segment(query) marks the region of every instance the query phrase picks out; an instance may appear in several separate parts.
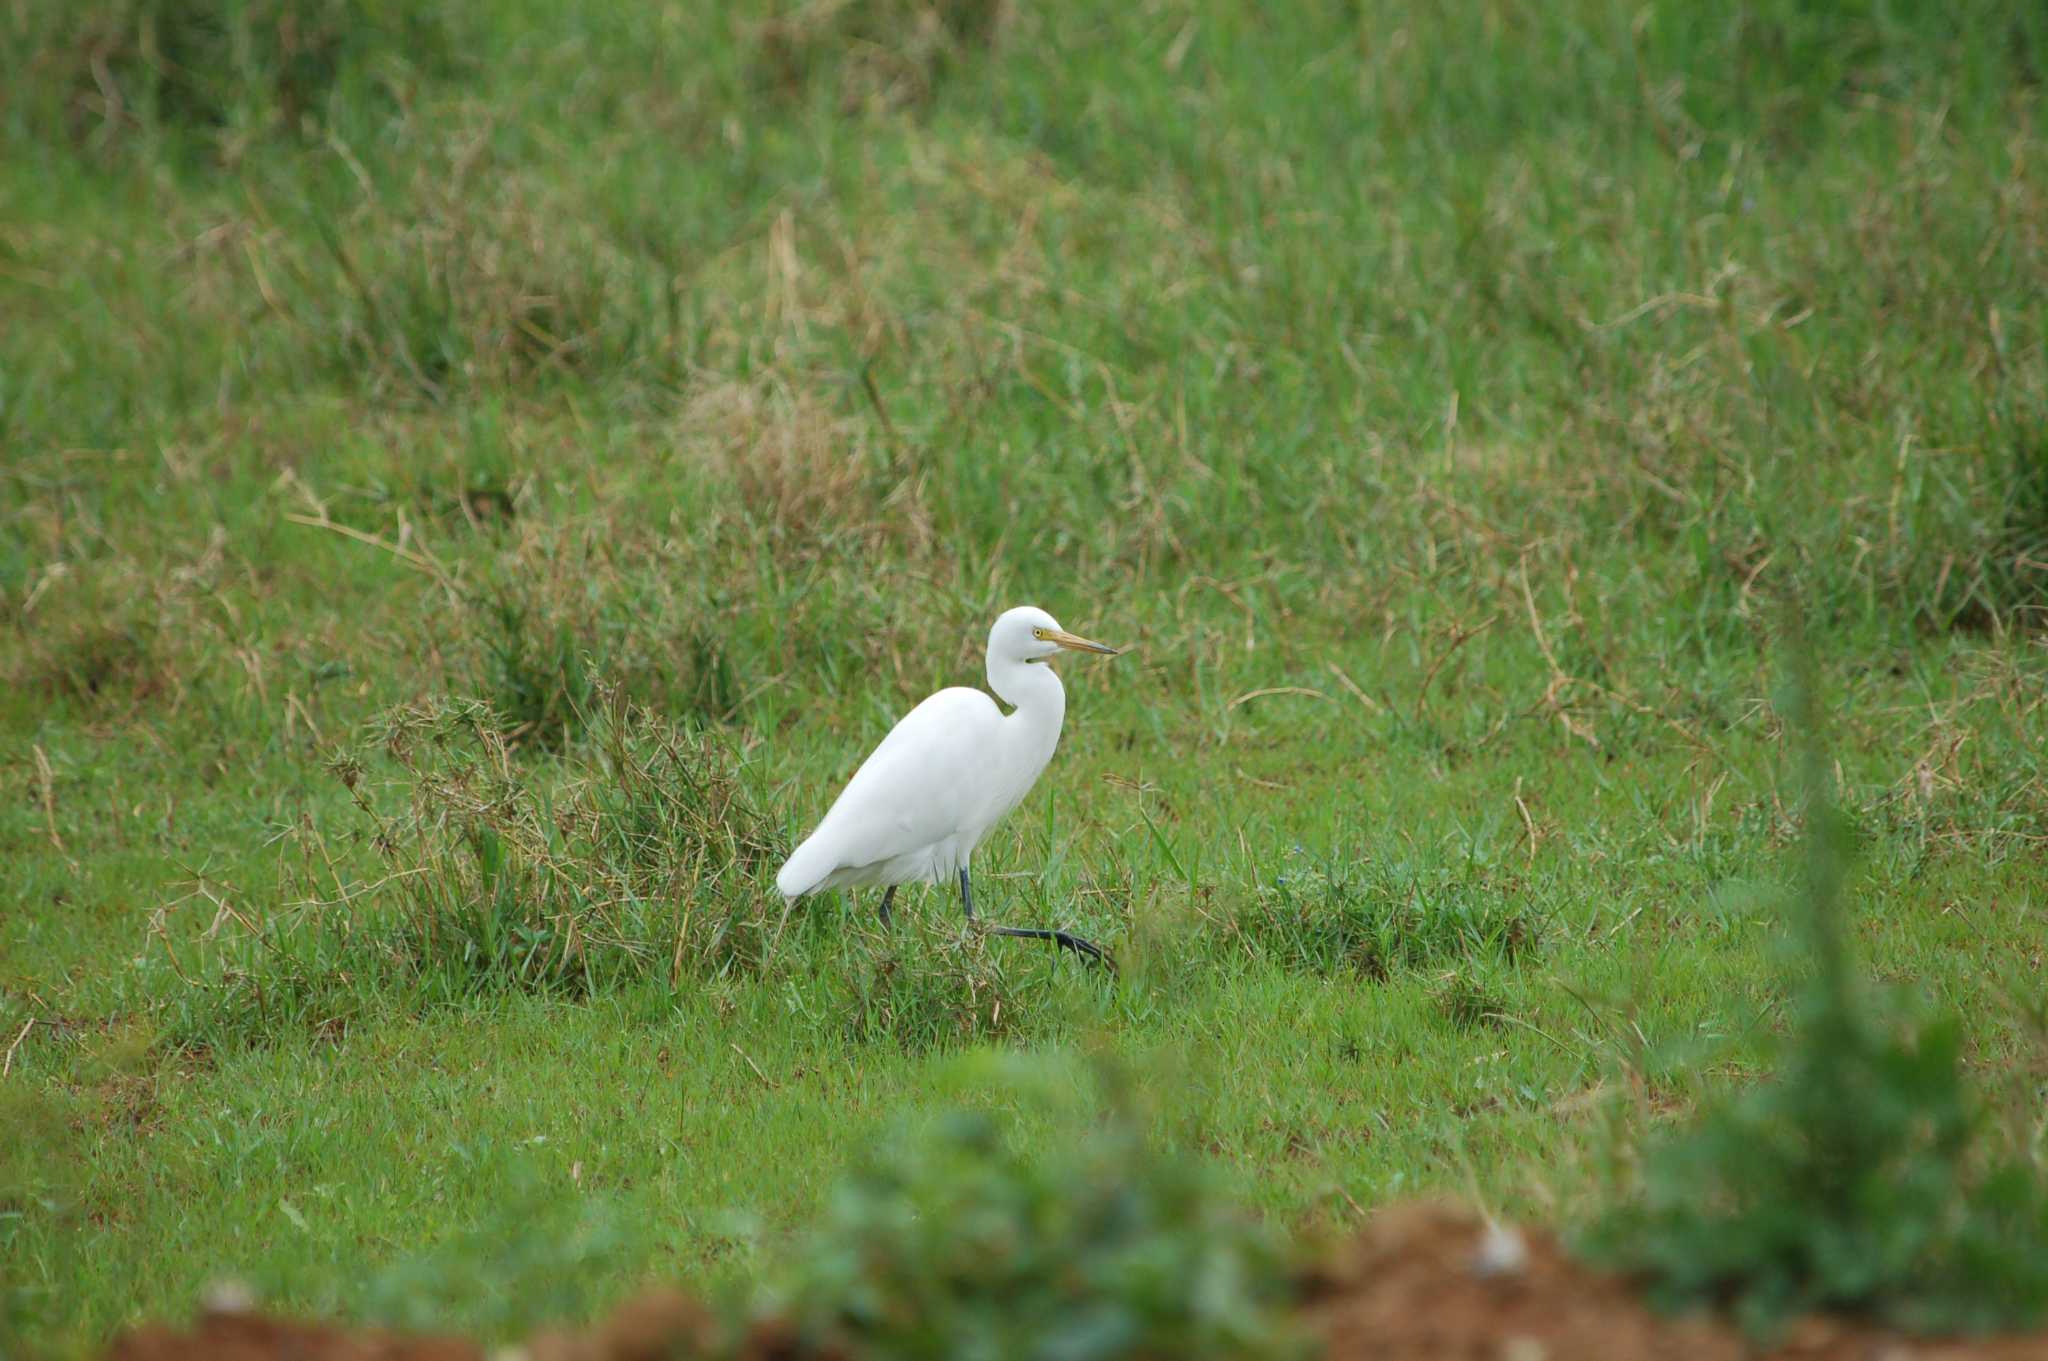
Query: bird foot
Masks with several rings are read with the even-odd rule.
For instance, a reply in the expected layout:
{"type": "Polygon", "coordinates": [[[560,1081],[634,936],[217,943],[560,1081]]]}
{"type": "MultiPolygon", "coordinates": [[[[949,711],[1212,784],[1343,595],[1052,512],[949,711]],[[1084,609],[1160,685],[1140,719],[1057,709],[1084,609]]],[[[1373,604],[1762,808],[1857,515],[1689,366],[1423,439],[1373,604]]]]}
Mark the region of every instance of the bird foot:
{"type": "Polygon", "coordinates": [[[1100,947],[1082,937],[1057,929],[994,926],[989,928],[994,934],[1019,938],[1038,939],[1050,941],[1091,963],[1103,966],[1113,973],[1118,971],[1114,958],[1100,947]]]}

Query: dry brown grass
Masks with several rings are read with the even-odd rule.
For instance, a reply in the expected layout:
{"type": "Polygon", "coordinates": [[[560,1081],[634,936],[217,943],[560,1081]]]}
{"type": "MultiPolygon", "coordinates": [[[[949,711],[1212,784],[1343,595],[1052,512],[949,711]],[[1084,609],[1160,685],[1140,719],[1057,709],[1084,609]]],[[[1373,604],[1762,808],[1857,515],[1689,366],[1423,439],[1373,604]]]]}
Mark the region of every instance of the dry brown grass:
{"type": "Polygon", "coordinates": [[[751,521],[775,533],[779,550],[797,561],[816,556],[818,546],[841,541],[865,552],[885,546],[913,560],[927,558],[937,542],[930,512],[922,500],[920,479],[893,461],[873,422],[833,411],[816,392],[771,377],[762,381],[708,380],[692,393],[679,420],[679,441],[732,482],[751,521]]]}

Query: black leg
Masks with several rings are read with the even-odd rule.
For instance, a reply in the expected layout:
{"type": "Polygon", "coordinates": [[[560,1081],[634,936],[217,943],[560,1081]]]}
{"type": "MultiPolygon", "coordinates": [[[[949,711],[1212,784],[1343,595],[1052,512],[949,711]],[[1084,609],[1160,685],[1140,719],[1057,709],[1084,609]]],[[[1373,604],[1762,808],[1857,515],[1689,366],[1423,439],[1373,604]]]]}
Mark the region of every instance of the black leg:
{"type": "Polygon", "coordinates": [[[886,888],[878,908],[879,919],[883,927],[887,928],[892,925],[891,906],[897,886],[891,885],[886,888]]]}
{"type": "MultiPolygon", "coordinates": [[[[1093,963],[1102,965],[1114,972],[1116,967],[1113,957],[1096,945],[1082,937],[1056,929],[998,926],[988,928],[994,934],[1016,938],[1036,939],[1050,941],[1093,963]]],[[[975,921],[968,870],[964,866],[958,873],[964,913],[969,922],[975,921]]]]}

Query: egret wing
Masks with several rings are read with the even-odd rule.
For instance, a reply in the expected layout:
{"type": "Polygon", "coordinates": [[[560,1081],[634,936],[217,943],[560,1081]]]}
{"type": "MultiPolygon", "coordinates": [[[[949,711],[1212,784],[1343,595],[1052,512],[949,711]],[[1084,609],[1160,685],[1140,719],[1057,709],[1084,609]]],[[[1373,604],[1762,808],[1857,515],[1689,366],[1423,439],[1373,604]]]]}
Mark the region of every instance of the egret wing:
{"type": "Polygon", "coordinates": [[[993,701],[977,690],[954,688],[934,694],[901,720],[857,771],[814,832],[796,850],[777,875],[777,888],[791,899],[832,884],[861,880],[860,871],[909,856],[912,860],[965,831],[979,831],[994,819],[992,801],[1000,797],[992,777],[1001,748],[1003,722],[993,701]]]}
{"type": "Polygon", "coordinates": [[[987,696],[976,690],[954,687],[931,696],[898,723],[854,775],[811,838],[831,850],[832,870],[869,865],[926,848],[977,825],[991,792],[988,773],[999,738],[1000,712],[987,696]]]}

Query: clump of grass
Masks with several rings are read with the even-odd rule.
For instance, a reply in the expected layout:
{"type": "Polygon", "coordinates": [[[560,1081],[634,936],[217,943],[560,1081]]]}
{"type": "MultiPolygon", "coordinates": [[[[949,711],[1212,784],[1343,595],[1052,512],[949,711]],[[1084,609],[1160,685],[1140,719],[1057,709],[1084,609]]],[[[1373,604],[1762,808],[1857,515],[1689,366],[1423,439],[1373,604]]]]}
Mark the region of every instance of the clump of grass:
{"type": "Polygon", "coordinates": [[[478,641],[477,680],[504,724],[504,738],[511,745],[528,744],[556,750],[590,709],[593,701],[592,666],[602,660],[586,653],[568,617],[536,622],[532,606],[504,591],[476,606],[484,623],[478,641]]]}
{"type": "Polygon", "coordinates": [[[866,552],[888,547],[916,556],[931,549],[936,535],[915,483],[904,480],[873,441],[871,428],[833,410],[809,390],[775,378],[701,382],[690,396],[678,433],[685,446],[699,447],[707,463],[728,473],[752,528],[779,535],[781,551],[808,558],[835,541],[866,552]]]}
{"type": "Polygon", "coordinates": [[[195,648],[174,644],[174,637],[189,637],[190,616],[164,589],[143,581],[135,570],[104,569],[96,565],[61,573],[47,589],[32,589],[33,608],[6,621],[20,634],[20,645],[0,660],[0,680],[92,712],[119,711],[150,702],[176,703],[187,688],[199,682],[206,666],[195,648]],[[167,627],[167,617],[180,627],[167,627]]]}
{"type": "Polygon", "coordinates": [[[922,1138],[892,1139],[838,1189],[819,1229],[765,1303],[792,1324],[806,1354],[965,1359],[1020,1357],[1079,1361],[1130,1356],[1255,1358],[1293,1356],[1298,1350],[1280,1311],[1288,1295],[1283,1260],[1271,1240],[1223,1201],[1199,1165],[1152,1149],[1125,1119],[1033,1152],[988,1116],[960,1113],[944,1117],[922,1138]]]}
{"type": "Polygon", "coordinates": [[[1349,972],[1380,980],[1401,969],[1455,961],[1482,954],[1511,960],[1536,945],[1540,924],[1477,871],[1448,868],[1416,870],[1369,861],[1352,864],[1315,857],[1296,847],[1288,868],[1241,900],[1225,925],[1231,936],[1249,952],[1294,970],[1329,975],[1349,972]]]}
{"type": "Polygon", "coordinates": [[[2014,432],[2009,466],[2002,481],[2002,502],[1988,545],[1965,581],[1956,617],[1963,624],[1984,628],[2011,623],[2037,628],[2048,624],[2048,436],[2037,418],[2014,432]]]}
{"type": "Polygon", "coordinates": [[[2028,623],[2041,624],[2048,615],[2048,433],[2037,423],[2015,435],[2000,557],[2004,567],[2006,594],[2015,612],[2026,614],[2028,623]]]}
{"type": "Polygon", "coordinates": [[[155,630],[148,620],[140,618],[124,622],[96,622],[74,630],[47,650],[39,668],[41,687],[51,694],[91,705],[143,699],[161,691],[167,683],[158,654],[155,630]]]}
{"type": "Polygon", "coordinates": [[[505,548],[480,584],[467,592],[456,679],[492,706],[513,748],[558,751],[589,723],[598,701],[591,677],[601,671],[621,693],[682,721],[715,724],[731,720],[744,697],[720,614],[725,609],[718,586],[674,581],[672,563],[648,556],[622,564],[605,540],[606,526],[598,521],[571,535],[530,528],[505,548]]]}
{"type": "Polygon", "coordinates": [[[83,0],[70,4],[16,6],[0,20],[0,50],[13,52],[3,65],[16,98],[77,141],[103,142],[132,131],[250,135],[273,131],[295,132],[318,119],[338,90],[360,84],[365,92],[400,68],[443,67],[451,60],[452,40],[438,11],[391,0],[83,0]]]}
{"type": "Polygon", "coordinates": [[[738,752],[720,735],[668,725],[595,681],[592,728],[553,764],[529,767],[513,760],[503,718],[479,701],[440,700],[401,707],[382,718],[372,735],[383,756],[359,749],[333,762],[361,818],[348,840],[302,828],[299,860],[286,865],[287,893],[297,904],[239,947],[220,978],[210,1024],[235,1016],[266,1025],[281,1019],[316,1020],[343,1003],[336,990],[390,987],[425,1003],[505,990],[580,995],[639,979],[757,972],[767,967],[783,925],[781,909],[760,887],[787,850],[779,824],[753,799],[738,752]],[[382,809],[371,771],[389,760],[398,770],[399,808],[382,809]],[[349,840],[368,847],[375,862],[350,868],[349,840]]]}
{"type": "Polygon", "coordinates": [[[1007,971],[1000,953],[982,933],[953,926],[923,925],[912,920],[899,920],[884,942],[874,948],[846,974],[844,1012],[848,1034],[862,1042],[887,1041],[911,1052],[1015,1036],[1024,1029],[1046,984],[1007,971]]]}
{"type": "Polygon", "coordinates": [[[476,602],[471,678],[490,704],[511,747],[558,751],[587,725],[600,700],[592,676],[603,670],[620,690],[685,722],[712,725],[730,719],[743,697],[726,643],[713,631],[695,623],[665,635],[654,634],[639,624],[646,614],[622,593],[584,601],[534,590],[501,589],[476,602]]]}
{"type": "MultiPolygon", "coordinates": [[[[374,533],[384,533],[397,517],[426,523],[422,528],[470,530],[500,543],[526,513],[540,509],[540,480],[525,449],[516,445],[501,412],[483,407],[466,413],[461,427],[450,431],[439,418],[397,411],[367,425],[353,451],[355,458],[337,457],[324,461],[321,493],[309,508],[316,514],[374,533]]],[[[294,473],[294,480],[307,492],[304,480],[294,473]]]]}
{"type": "Polygon", "coordinates": [[[1599,1258],[1644,1274],[1658,1297],[1673,1307],[1703,1303],[1731,1307],[1754,1328],[1767,1329],[1794,1313],[1815,1308],[1871,1315],[1902,1326],[1943,1330],[2029,1325],[2048,1313],[2048,1180],[2031,1160],[1998,1148],[1982,1103],[1961,1072],[1959,1026],[1871,992],[1852,964],[1841,905],[1849,832],[1830,795],[1811,682],[1803,667],[1792,685],[1793,727],[1805,737],[1806,851],[1798,914],[1806,973],[1794,984],[1794,1025],[1776,1078],[1712,1107],[1687,1127],[1651,1142],[1642,1159],[1640,1188],[1593,1226],[1586,1244],[1599,1258]]]}
{"type": "Polygon", "coordinates": [[[759,969],[778,918],[764,910],[759,883],[786,851],[778,826],[744,786],[738,756],[722,737],[669,725],[589,680],[595,727],[587,744],[572,754],[563,788],[513,768],[496,720],[473,705],[436,705],[399,710],[384,725],[382,743],[413,779],[409,808],[379,834],[386,861],[398,879],[405,933],[416,956],[473,977],[530,986],[592,986],[600,974],[759,969]]]}
{"type": "Polygon", "coordinates": [[[1499,1028],[1505,1025],[1506,1005],[1487,983],[1466,971],[1454,970],[1442,976],[1432,988],[1432,1000],[1437,1012],[1457,1029],[1470,1030],[1485,1027],[1499,1028]]]}
{"type": "Polygon", "coordinates": [[[0,1150],[0,1222],[9,1221],[31,1202],[53,1203],[70,1212],[86,1194],[90,1161],[87,1146],[90,1134],[114,1126],[142,1124],[153,1098],[153,1075],[161,1059],[156,1031],[143,1022],[129,1021],[67,1035],[63,1042],[73,1049],[61,1081],[50,1081],[23,1065],[7,1084],[0,1084],[0,1115],[14,1134],[0,1150]]]}

